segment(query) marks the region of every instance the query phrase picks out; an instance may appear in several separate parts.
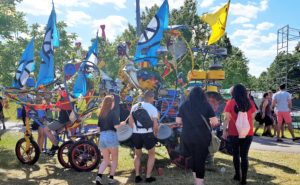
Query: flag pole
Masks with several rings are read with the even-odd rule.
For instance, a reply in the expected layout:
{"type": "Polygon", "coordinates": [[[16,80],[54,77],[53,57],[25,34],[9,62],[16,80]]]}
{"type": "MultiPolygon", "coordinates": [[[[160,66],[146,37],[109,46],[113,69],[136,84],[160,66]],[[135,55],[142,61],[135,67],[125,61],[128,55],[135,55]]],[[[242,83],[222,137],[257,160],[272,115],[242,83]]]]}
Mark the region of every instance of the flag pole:
{"type": "Polygon", "coordinates": [[[136,0],[136,16],[137,30],[137,36],[139,37],[141,33],[141,29],[140,14],[140,0],[136,0]]]}
{"type": "Polygon", "coordinates": [[[227,16],[226,15],[225,26],[224,24],[225,28],[224,32],[225,32],[227,23],[228,15],[230,6],[231,0],[229,0],[228,3],[227,16]]]}

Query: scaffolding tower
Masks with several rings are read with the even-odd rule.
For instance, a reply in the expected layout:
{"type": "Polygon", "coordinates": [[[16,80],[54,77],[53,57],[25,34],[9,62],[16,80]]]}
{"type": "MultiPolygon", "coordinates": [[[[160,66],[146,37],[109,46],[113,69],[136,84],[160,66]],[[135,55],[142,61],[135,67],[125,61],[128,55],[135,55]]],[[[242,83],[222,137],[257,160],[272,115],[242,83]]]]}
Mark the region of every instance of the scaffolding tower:
{"type": "MultiPolygon", "coordinates": [[[[290,53],[294,48],[291,51],[290,47],[290,42],[293,41],[299,41],[298,44],[300,44],[300,29],[293,28],[288,25],[285,26],[277,30],[277,55],[281,53],[283,53],[287,55],[291,54],[290,53]]],[[[285,83],[287,88],[288,89],[292,88],[291,90],[295,88],[295,86],[297,86],[300,84],[296,84],[293,80],[289,79],[288,78],[288,74],[289,66],[288,61],[285,61],[284,65],[285,71],[278,74],[277,78],[276,79],[276,83],[279,84],[285,83]]]]}

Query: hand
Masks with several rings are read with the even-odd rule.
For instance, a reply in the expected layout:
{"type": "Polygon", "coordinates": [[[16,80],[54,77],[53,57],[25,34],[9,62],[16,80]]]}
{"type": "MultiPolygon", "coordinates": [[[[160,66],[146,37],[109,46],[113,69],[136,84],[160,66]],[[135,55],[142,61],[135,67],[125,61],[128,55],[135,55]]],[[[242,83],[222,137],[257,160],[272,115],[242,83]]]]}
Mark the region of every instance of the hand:
{"type": "Polygon", "coordinates": [[[126,125],[126,123],[127,122],[123,121],[119,124],[123,126],[124,125],[126,125]]]}
{"type": "Polygon", "coordinates": [[[222,139],[223,138],[225,140],[227,140],[228,132],[227,131],[223,131],[222,139]]]}
{"type": "Polygon", "coordinates": [[[265,117],[265,113],[263,113],[261,118],[264,119],[265,117]]]}

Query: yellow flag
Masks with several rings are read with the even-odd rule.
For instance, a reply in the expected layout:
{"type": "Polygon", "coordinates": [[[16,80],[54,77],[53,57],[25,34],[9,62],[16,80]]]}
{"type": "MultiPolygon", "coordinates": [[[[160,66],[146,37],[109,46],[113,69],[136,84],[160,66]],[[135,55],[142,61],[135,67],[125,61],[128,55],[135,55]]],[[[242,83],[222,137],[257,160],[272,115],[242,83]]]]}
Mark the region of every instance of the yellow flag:
{"type": "Polygon", "coordinates": [[[224,6],[215,12],[211,14],[206,14],[202,16],[201,17],[202,20],[207,23],[211,26],[212,32],[208,42],[208,45],[210,45],[218,41],[224,34],[226,26],[227,18],[230,2],[230,0],[224,6]]]}

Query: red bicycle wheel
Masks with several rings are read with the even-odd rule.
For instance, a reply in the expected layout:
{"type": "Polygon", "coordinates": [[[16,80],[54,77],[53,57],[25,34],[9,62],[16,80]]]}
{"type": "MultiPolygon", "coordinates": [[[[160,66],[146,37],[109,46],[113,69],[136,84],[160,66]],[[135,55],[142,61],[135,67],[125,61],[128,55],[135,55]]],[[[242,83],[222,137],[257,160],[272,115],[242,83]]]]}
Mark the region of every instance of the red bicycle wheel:
{"type": "Polygon", "coordinates": [[[91,171],[97,167],[99,165],[100,161],[100,152],[97,145],[90,141],[83,141],[85,140],[74,143],[71,147],[69,151],[69,158],[71,166],[77,171],[82,172],[86,172],[91,171]]]}
{"type": "Polygon", "coordinates": [[[21,163],[26,164],[32,165],[36,163],[38,161],[40,154],[40,150],[38,145],[34,140],[30,139],[30,145],[29,150],[26,150],[26,142],[25,138],[21,138],[17,143],[15,148],[15,152],[18,159],[21,163]]]}

